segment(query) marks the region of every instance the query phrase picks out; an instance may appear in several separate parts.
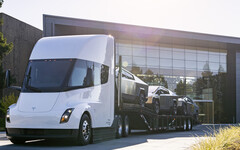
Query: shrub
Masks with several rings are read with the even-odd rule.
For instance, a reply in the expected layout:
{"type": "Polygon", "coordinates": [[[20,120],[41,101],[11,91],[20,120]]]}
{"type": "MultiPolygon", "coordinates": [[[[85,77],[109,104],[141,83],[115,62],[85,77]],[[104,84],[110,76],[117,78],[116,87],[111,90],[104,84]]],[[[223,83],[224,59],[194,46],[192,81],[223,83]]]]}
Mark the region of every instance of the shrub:
{"type": "Polygon", "coordinates": [[[17,102],[18,97],[15,96],[14,93],[11,94],[7,96],[4,96],[0,102],[0,112],[1,110],[5,117],[8,107],[12,104],[13,104],[17,102]]]}
{"type": "Polygon", "coordinates": [[[192,146],[192,149],[195,150],[226,150],[224,149],[231,150],[239,150],[240,148],[240,127],[230,126],[232,127],[218,129],[220,130],[218,132],[214,130],[214,133],[209,136],[211,137],[209,137],[206,135],[207,138],[192,146]]]}

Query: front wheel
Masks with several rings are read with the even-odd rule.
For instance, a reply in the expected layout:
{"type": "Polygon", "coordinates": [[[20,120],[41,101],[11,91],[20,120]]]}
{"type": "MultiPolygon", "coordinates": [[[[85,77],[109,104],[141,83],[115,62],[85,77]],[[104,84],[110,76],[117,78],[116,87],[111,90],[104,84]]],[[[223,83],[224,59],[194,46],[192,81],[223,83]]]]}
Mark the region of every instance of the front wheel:
{"type": "Polygon", "coordinates": [[[92,138],[91,122],[89,116],[85,114],[84,114],[81,119],[79,127],[79,132],[78,137],[77,144],[81,145],[85,145],[89,144],[92,138]]]}

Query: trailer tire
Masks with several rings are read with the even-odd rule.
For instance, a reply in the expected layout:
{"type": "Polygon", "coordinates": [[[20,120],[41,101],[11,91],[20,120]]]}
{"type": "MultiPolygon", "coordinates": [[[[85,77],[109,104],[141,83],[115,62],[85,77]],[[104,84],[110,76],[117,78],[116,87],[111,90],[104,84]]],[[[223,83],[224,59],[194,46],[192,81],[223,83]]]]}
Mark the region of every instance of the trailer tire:
{"type": "Polygon", "coordinates": [[[172,115],[177,115],[177,103],[175,101],[172,108],[172,115]]]}
{"type": "Polygon", "coordinates": [[[142,107],[146,106],[145,105],[145,96],[143,92],[140,92],[139,97],[139,103],[141,106],[142,107]]]}
{"type": "Polygon", "coordinates": [[[124,116],[123,125],[123,131],[122,135],[123,137],[127,137],[128,136],[130,131],[129,130],[129,119],[128,115],[126,115],[124,116]]]}
{"type": "Polygon", "coordinates": [[[152,105],[153,109],[156,114],[159,114],[160,110],[160,107],[159,100],[155,99],[153,99],[152,105]]]}
{"type": "Polygon", "coordinates": [[[117,123],[116,132],[116,138],[118,138],[122,137],[122,132],[123,134],[122,128],[123,130],[122,126],[123,128],[123,123],[121,115],[119,115],[117,119],[117,123]]]}
{"type": "Polygon", "coordinates": [[[17,139],[13,138],[9,140],[14,144],[18,145],[25,144],[26,141],[23,139],[17,139]]]}
{"type": "Polygon", "coordinates": [[[182,115],[186,115],[185,116],[187,115],[187,108],[186,104],[183,104],[182,111],[182,115]]]}
{"type": "Polygon", "coordinates": [[[83,115],[80,121],[79,130],[77,141],[77,144],[80,145],[86,145],[90,143],[92,139],[92,135],[91,122],[89,116],[87,114],[83,114],[83,115]]]}
{"type": "Polygon", "coordinates": [[[183,127],[181,129],[182,131],[186,131],[187,129],[187,123],[186,119],[183,119],[183,127]]]}
{"type": "Polygon", "coordinates": [[[190,118],[189,118],[187,122],[187,129],[188,131],[192,130],[192,122],[190,118]]]}

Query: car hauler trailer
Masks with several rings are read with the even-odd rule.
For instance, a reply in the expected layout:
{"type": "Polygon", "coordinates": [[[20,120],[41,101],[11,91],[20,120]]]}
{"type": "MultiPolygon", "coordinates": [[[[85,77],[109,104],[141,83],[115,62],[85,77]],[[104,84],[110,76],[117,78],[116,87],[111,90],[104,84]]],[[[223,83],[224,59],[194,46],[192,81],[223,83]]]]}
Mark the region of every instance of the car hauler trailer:
{"type": "Polygon", "coordinates": [[[6,132],[7,136],[13,143],[18,144],[25,143],[26,140],[60,138],[71,139],[81,145],[85,145],[94,142],[128,135],[132,129],[146,129],[150,131],[166,130],[171,128],[185,130],[191,130],[193,119],[191,116],[172,115],[159,115],[149,108],[136,104],[131,104],[123,103],[121,97],[121,89],[117,94],[115,90],[116,80],[118,79],[118,86],[121,87],[121,56],[119,65],[118,78],[116,76],[114,37],[107,35],[81,35],[77,36],[68,36],[46,37],[39,40],[36,44],[31,54],[22,87],[11,87],[9,84],[9,71],[6,72],[6,85],[10,87],[21,91],[17,104],[11,105],[7,111],[6,122],[6,132]]]}

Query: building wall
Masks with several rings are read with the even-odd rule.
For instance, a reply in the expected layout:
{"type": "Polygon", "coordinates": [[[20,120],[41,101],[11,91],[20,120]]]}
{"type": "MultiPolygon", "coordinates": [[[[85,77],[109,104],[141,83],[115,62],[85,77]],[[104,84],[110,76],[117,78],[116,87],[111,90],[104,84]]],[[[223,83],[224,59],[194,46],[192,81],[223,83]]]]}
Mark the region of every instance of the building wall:
{"type": "Polygon", "coordinates": [[[3,13],[0,13],[0,18],[4,19],[3,20],[3,24],[0,28],[1,33],[2,32],[8,43],[12,42],[14,46],[14,47],[11,53],[4,58],[2,63],[3,67],[4,70],[9,69],[11,70],[11,74],[16,78],[16,85],[21,86],[24,76],[25,69],[27,66],[28,61],[29,57],[34,45],[37,41],[39,39],[42,37],[42,32],[41,30],[27,24],[3,13]]]}
{"type": "MultiPolygon", "coordinates": [[[[195,99],[202,100],[214,100],[214,115],[215,123],[232,123],[236,121],[236,113],[240,113],[240,112],[236,110],[236,102],[239,103],[240,99],[236,99],[236,50],[240,50],[240,38],[198,33],[180,31],[163,29],[121,24],[107,22],[95,21],[63,17],[44,15],[43,25],[44,31],[43,29],[44,36],[94,34],[110,34],[114,36],[116,40],[116,47],[118,51],[118,54],[123,55],[123,62],[126,68],[150,84],[167,84],[169,89],[178,91],[181,94],[185,94],[195,99]]],[[[212,114],[212,104],[201,103],[202,114],[212,114]]],[[[210,123],[214,120],[208,115],[206,120],[210,123]]]]}

